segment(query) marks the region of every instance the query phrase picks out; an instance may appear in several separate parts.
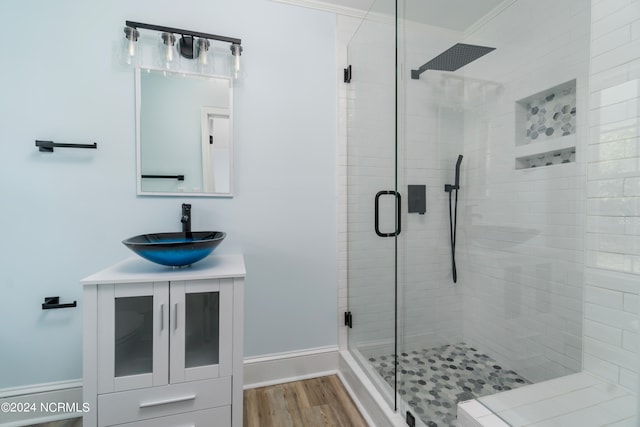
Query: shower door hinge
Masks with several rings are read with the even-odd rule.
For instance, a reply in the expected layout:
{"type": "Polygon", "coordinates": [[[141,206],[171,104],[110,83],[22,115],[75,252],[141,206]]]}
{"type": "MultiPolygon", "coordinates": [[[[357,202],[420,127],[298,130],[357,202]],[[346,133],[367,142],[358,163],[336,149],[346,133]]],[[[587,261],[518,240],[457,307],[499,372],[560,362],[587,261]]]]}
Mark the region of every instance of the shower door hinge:
{"type": "Polygon", "coordinates": [[[344,69],[344,82],[346,83],[350,83],[352,75],[352,67],[350,64],[348,67],[344,69]]]}
{"type": "Polygon", "coordinates": [[[408,410],[406,413],[406,422],[409,427],[415,427],[415,418],[408,410]]]}
{"type": "Polygon", "coordinates": [[[344,313],[344,325],[350,327],[348,328],[352,328],[352,315],[350,311],[344,313]]]}

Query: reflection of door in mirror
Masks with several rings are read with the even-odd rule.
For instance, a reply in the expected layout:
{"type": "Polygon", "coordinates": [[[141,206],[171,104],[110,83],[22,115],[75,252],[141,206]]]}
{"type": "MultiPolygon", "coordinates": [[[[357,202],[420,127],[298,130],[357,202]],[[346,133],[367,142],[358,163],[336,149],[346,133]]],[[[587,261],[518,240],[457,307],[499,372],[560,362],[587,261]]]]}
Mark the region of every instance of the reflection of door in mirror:
{"type": "Polygon", "coordinates": [[[230,193],[230,166],[232,162],[231,154],[230,133],[230,121],[229,110],[216,108],[203,107],[201,115],[202,135],[202,164],[204,187],[204,192],[225,193],[230,193]]]}
{"type": "Polygon", "coordinates": [[[232,196],[232,99],[231,79],[223,77],[213,77],[153,70],[137,70],[138,166],[138,195],[170,195],[232,196]]]}

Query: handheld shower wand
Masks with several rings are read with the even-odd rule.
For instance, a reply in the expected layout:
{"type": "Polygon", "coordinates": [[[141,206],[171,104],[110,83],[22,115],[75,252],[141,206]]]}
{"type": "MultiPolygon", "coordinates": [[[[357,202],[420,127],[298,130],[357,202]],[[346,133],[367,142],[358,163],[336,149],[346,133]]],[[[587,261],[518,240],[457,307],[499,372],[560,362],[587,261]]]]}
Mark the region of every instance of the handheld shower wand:
{"type": "Polygon", "coordinates": [[[449,193],[453,190],[457,190],[461,187],[459,186],[460,172],[460,168],[463,156],[459,154],[456,164],[455,181],[455,185],[447,184],[445,184],[444,189],[445,192],[449,192],[449,193]]]}
{"type": "Polygon", "coordinates": [[[445,184],[444,189],[445,192],[449,193],[449,203],[450,225],[451,257],[452,255],[452,270],[453,282],[457,283],[457,273],[455,257],[456,230],[457,226],[457,213],[458,191],[460,188],[460,168],[463,156],[459,154],[456,164],[455,181],[455,185],[445,184]],[[452,194],[455,189],[455,207],[452,213],[452,194]]]}
{"type": "Polygon", "coordinates": [[[463,156],[461,155],[459,155],[456,163],[456,167],[455,182],[456,189],[459,189],[460,167],[462,160],[463,156]]]}

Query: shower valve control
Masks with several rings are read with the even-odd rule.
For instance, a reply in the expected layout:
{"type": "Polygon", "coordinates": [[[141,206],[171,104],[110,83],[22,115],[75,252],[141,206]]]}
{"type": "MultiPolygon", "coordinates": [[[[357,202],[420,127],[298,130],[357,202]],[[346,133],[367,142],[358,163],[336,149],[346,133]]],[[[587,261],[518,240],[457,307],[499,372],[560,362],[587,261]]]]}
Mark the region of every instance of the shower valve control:
{"type": "Polygon", "coordinates": [[[426,185],[408,185],[408,213],[418,213],[421,215],[425,214],[426,210],[426,185]]]}

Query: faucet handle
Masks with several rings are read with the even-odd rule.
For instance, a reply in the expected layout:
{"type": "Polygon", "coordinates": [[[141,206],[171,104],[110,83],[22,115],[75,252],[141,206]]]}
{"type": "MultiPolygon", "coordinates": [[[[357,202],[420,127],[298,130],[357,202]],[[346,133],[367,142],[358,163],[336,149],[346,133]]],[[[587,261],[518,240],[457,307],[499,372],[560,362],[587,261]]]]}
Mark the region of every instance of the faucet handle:
{"type": "Polygon", "coordinates": [[[191,233],[191,204],[182,203],[182,207],[181,222],[183,225],[183,232],[190,233],[191,233]]]}

